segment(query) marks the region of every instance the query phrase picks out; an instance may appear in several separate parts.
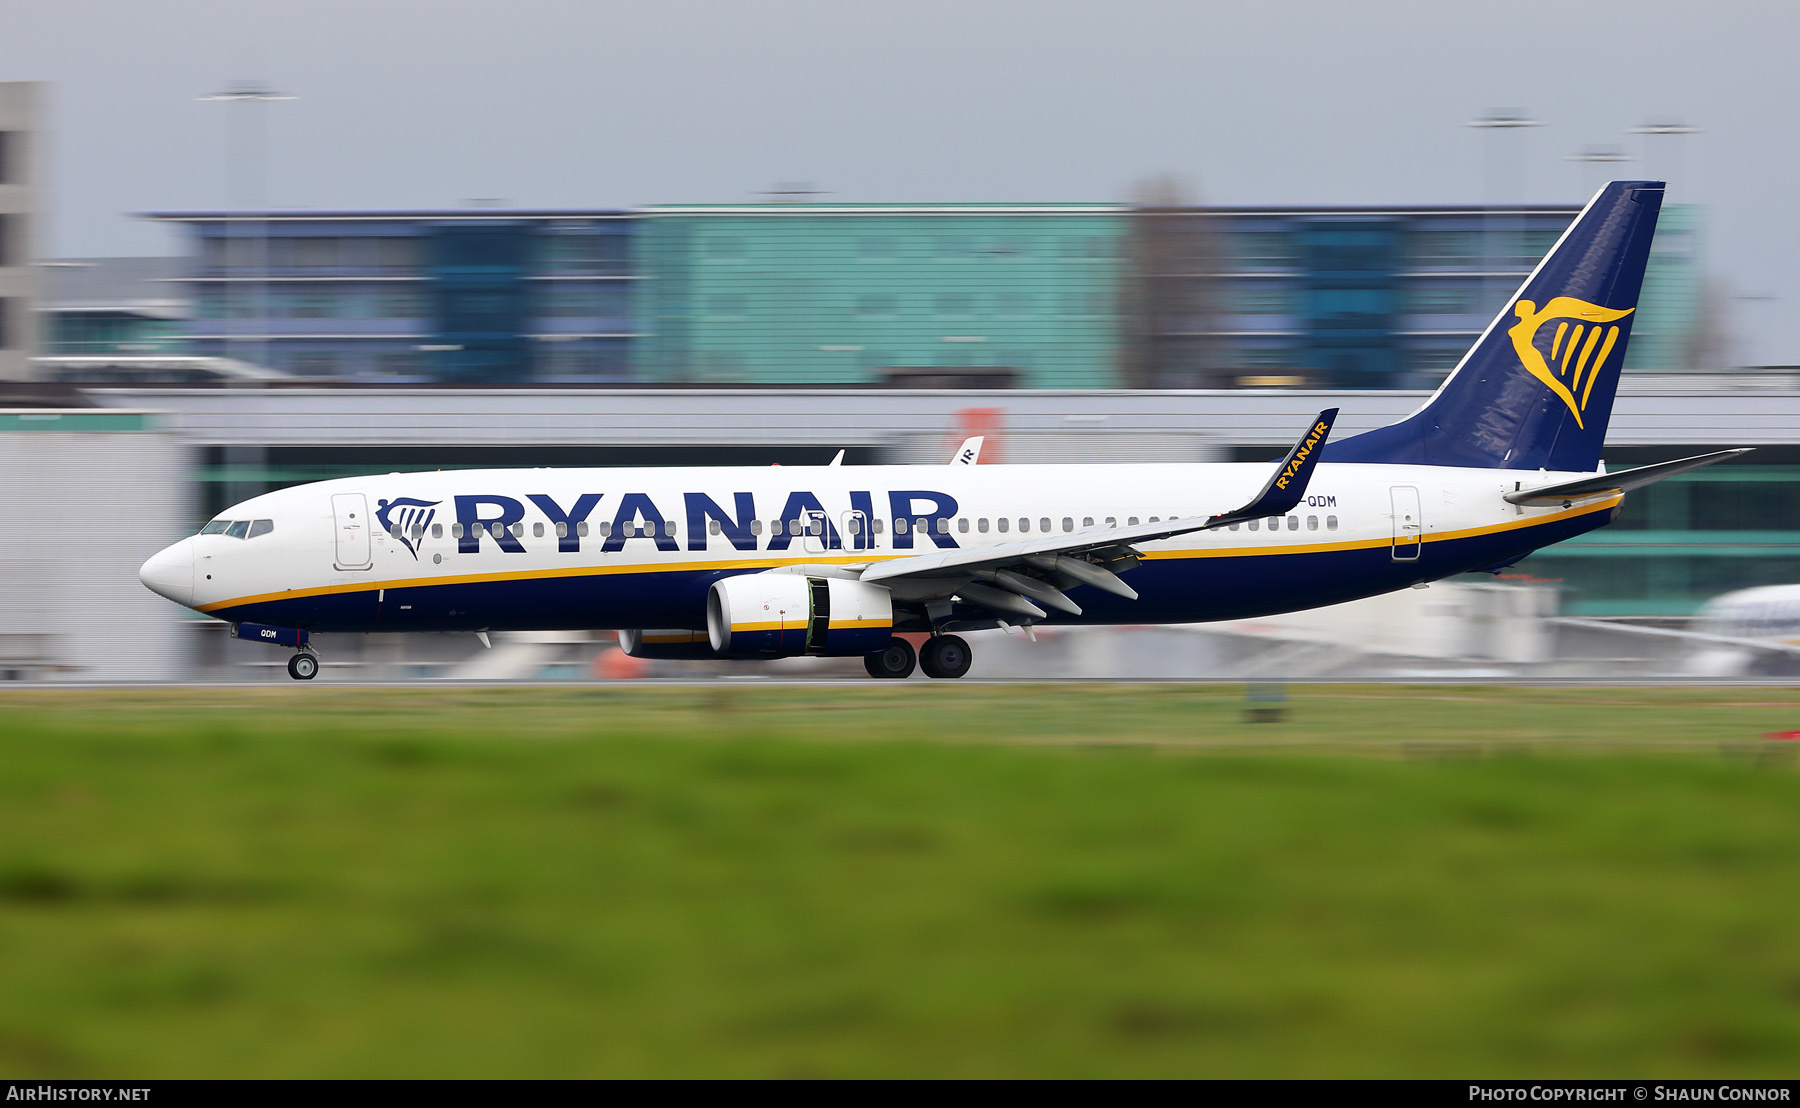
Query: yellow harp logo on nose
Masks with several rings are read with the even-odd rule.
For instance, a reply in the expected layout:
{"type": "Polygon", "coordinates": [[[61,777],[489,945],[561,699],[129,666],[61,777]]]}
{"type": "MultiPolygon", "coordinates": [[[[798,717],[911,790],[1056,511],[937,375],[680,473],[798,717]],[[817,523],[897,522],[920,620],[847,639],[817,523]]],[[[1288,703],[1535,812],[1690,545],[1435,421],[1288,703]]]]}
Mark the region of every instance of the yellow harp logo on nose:
{"type": "Polygon", "coordinates": [[[1520,299],[1514,306],[1519,322],[1507,331],[1524,367],[1564,401],[1578,424],[1582,428],[1582,414],[1600,371],[1618,338],[1621,327],[1608,325],[1632,313],[1635,309],[1608,309],[1576,298],[1563,296],[1550,299],[1540,311],[1532,300],[1520,299]],[[1558,321],[1551,343],[1548,361],[1534,344],[1540,328],[1552,320],[1558,321]]]}

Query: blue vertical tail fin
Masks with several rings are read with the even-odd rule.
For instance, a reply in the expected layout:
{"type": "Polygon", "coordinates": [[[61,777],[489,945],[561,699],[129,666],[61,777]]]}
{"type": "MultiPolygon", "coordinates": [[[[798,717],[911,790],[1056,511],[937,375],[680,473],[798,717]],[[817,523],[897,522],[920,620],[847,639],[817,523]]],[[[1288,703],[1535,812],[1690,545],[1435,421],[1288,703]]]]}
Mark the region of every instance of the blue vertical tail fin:
{"type": "Polygon", "coordinates": [[[1610,182],[1597,193],[1428,402],[1401,422],[1330,444],[1321,458],[1331,462],[1372,462],[1534,470],[1591,471],[1598,466],[1664,191],[1663,182],[1610,182]]]}

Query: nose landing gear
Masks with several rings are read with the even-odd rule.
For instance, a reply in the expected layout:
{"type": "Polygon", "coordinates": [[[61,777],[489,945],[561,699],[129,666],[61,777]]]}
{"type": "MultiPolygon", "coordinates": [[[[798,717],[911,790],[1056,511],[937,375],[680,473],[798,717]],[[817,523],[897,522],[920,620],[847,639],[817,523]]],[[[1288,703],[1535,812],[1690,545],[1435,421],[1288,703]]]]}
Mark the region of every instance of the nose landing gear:
{"type": "Polygon", "coordinates": [[[304,629],[249,623],[232,624],[231,633],[236,639],[259,642],[268,645],[292,647],[297,651],[287,662],[287,672],[292,679],[305,681],[315,679],[319,668],[319,659],[310,646],[310,632],[304,629]]]}

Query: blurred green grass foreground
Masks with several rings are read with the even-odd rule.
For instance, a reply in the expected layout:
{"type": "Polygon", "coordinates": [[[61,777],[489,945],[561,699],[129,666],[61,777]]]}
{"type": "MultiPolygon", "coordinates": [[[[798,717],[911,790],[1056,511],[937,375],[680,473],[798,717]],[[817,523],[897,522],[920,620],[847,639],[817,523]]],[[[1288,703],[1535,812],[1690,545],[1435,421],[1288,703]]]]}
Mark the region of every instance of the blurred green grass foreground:
{"type": "Polygon", "coordinates": [[[1167,686],[940,686],[362,690],[338,688],[0,693],[0,1076],[1032,1075],[1791,1076],[1800,1035],[1800,770],[1764,732],[1800,727],[1800,694],[1784,689],[1297,688],[1283,722],[1246,723],[1241,689],[1167,686]]]}

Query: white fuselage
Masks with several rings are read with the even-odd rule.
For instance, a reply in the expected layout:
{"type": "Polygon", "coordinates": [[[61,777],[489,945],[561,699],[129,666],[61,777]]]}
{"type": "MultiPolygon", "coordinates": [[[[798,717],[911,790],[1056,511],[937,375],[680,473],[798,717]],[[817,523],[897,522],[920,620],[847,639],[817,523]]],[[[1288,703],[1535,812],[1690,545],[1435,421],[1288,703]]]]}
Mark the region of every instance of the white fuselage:
{"type": "MultiPolygon", "coordinates": [[[[739,573],[803,566],[839,573],[888,559],[1223,512],[1253,496],[1271,473],[1267,463],[1186,464],[464,470],[349,478],[295,487],[252,498],[221,513],[219,521],[270,521],[263,535],[200,534],[171,547],[145,568],[145,582],[180,603],[221,618],[324,630],[407,630],[701,627],[710,582],[739,573]]],[[[1142,560],[1127,578],[1141,597],[1134,601],[1082,588],[1080,617],[1051,613],[1056,621],[1162,623],[1259,615],[1340,601],[1499,564],[1609,521],[1618,494],[1544,508],[1509,505],[1502,494],[1579,474],[1323,462],[1299,506],[1282,516],[1140,545],[1142,560]]],[[[954,578],[894,583],[897,602],[953,591],[954,578]]]]}

